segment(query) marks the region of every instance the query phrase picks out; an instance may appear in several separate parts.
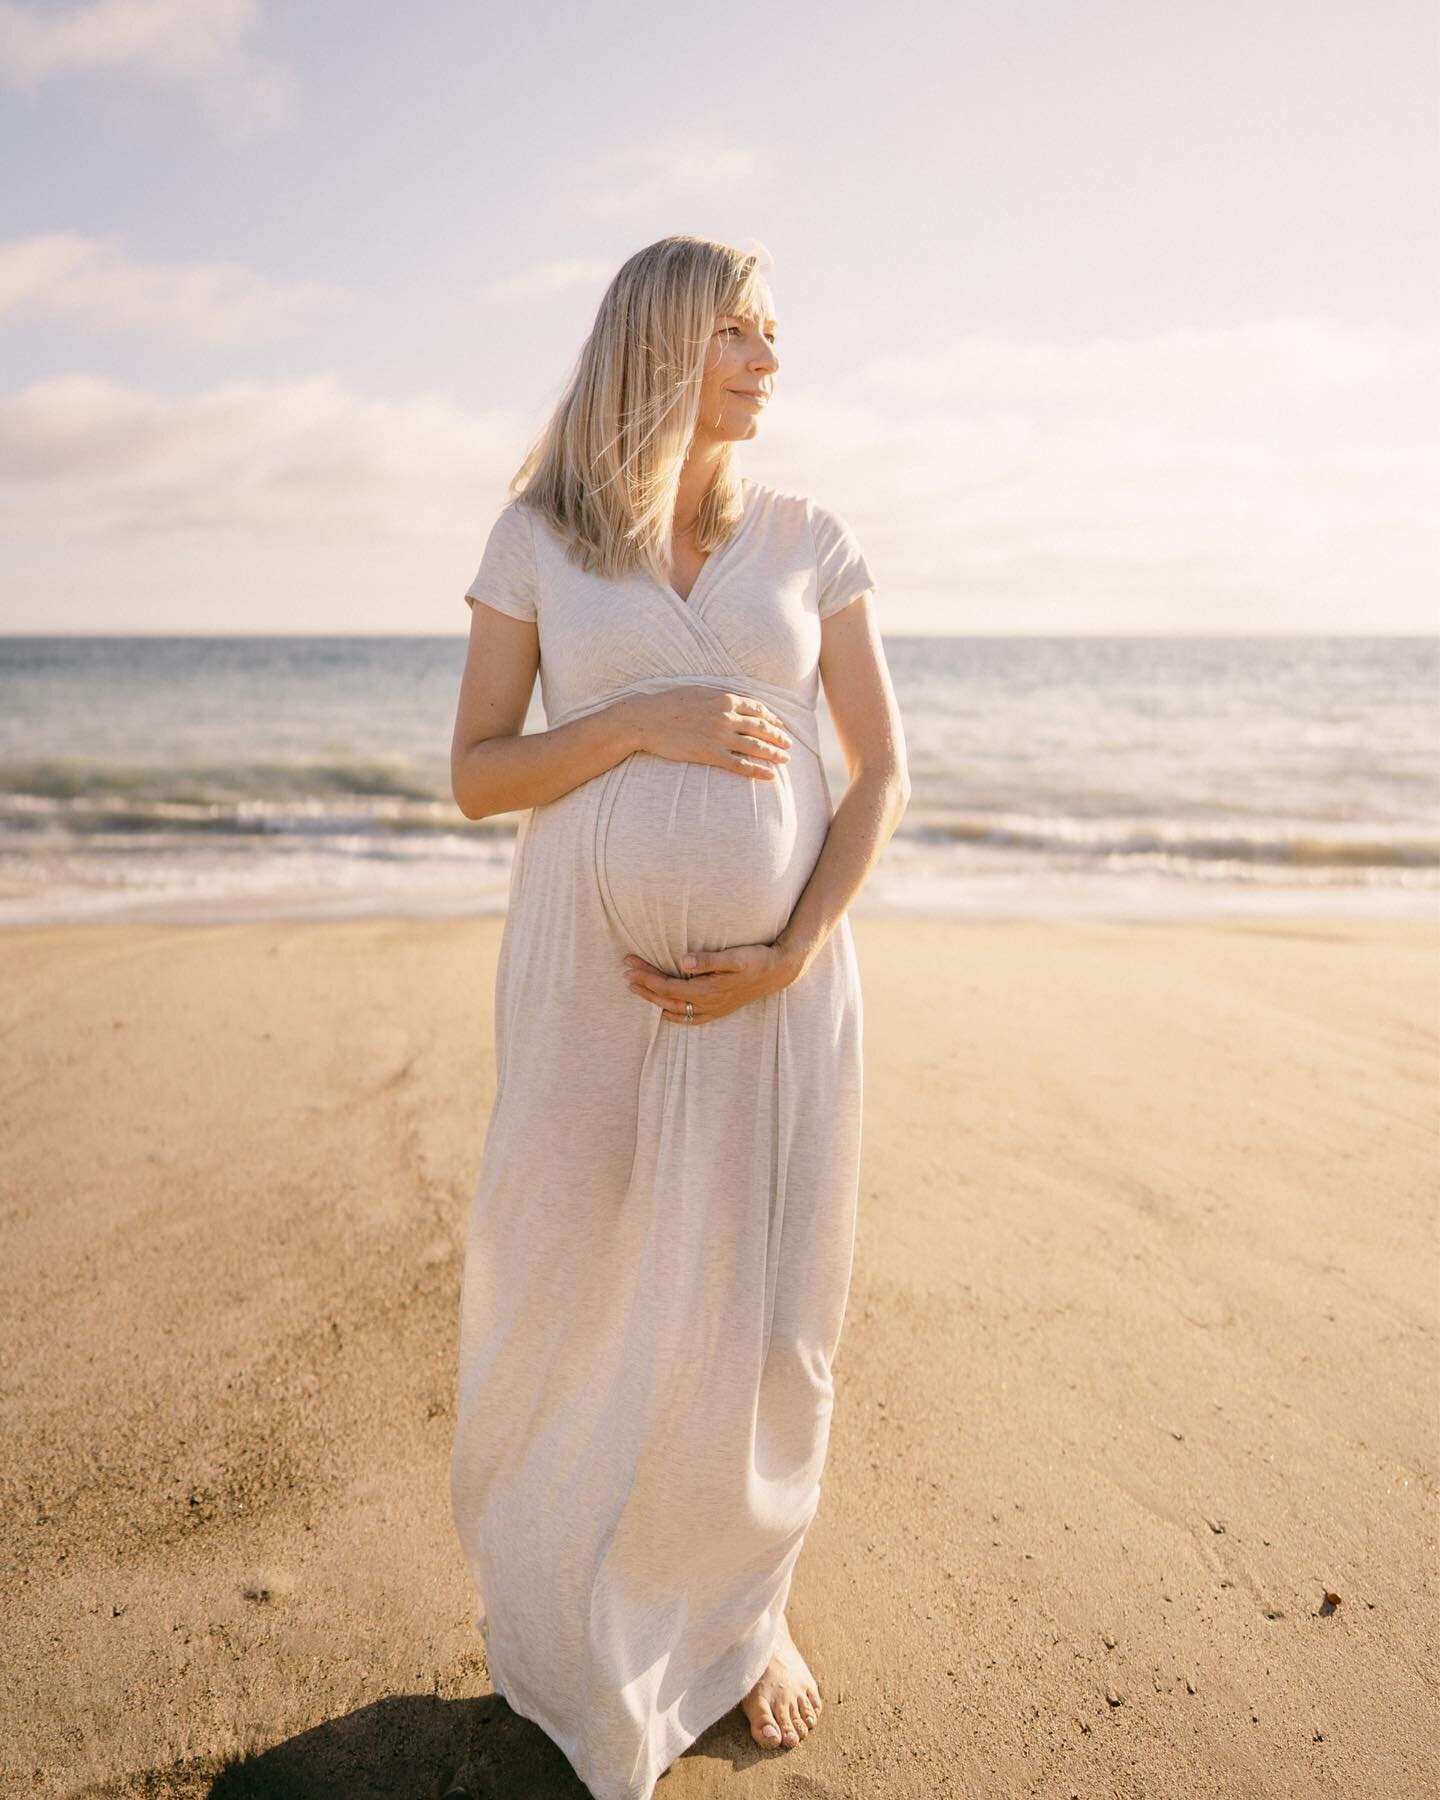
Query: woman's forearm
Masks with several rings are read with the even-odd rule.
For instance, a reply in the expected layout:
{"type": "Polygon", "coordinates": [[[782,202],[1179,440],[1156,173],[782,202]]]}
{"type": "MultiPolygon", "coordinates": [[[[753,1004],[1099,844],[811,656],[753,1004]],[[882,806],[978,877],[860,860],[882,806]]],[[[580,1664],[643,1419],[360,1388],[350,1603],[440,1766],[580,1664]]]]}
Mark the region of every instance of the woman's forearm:
{"type": "Polygon", "coordinates": [[[851,780],[834,812],[825,842],[812,874],[775,944],[793,971],[793,979],[803,974],[868,877],[904,813],[910,796],[908,784],[896,770],[863,771],[851,780]]]}
{"type": "Polygon", "coordinates": [[[639,747],[639,731],[629,696],[564,725],[531,734],[498,736],[473,743],[452,761],[452,795],[464,816],[475,821],[496,814],[527,809],[553,801],[633,754],[639,747]]]}

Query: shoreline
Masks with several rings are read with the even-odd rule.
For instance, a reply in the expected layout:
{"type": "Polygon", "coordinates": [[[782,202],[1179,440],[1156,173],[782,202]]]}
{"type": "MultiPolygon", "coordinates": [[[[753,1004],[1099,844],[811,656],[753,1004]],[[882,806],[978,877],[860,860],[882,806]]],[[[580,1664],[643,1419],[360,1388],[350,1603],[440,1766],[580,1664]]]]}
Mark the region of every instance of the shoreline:
{"type": "MultiPolygon", "coordinates": [[[[1161,893],[1140,888],[1131,876],[1109,884],[1089,874],[1070,884],[1054,881],[1050,887],[1023,878],[987,894],[984,883],[956,884],[954,901],[910,901],[862,892],[848,909],[851,919],[949,921],[961,926],[1024,921],[1038,923],[1221,923],[1248,918],[1292,918],[1311,922],[1440,923],[1440,888],[1249,886],[1216,884],[1161,893]]],[[[506,908],[503,890],[494,905],[477,905],[472,897],[414,894],[399,904],[390,896],[358,894],[344,907],[331,889],[299,895],[240,901],[222,895],[206,901],[137,903],[106,910],[61,909],[57,915],[5,918],[0,900],[0,932],[99,926],[207,926],[219,924],[470,923],[504,919],[506,908]]]]}

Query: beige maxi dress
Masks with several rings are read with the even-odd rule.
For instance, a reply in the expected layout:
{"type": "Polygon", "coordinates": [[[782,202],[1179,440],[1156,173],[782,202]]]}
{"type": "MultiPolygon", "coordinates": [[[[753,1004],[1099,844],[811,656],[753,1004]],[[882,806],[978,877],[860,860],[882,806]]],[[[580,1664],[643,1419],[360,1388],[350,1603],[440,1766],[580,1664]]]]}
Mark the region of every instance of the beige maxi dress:
{"type": "Polygon", "coordinates": [[[497,517],[466,599],[539,624],[541,692],[548,726],[556,727],[632,692],[702,682],[765,702],[795,740],[774,782],[640,752],[521,817],[495,986],[496,1087],[467,1231],[451,1483],[454,1523],[473,1578],[492,1687],[554,1740],[597,1800],[648,1800],[666,1767],[745,1695],[769,1662],[801,1544],[817,1507],[833,1402],[832,1372],[852,1270],[861,1132],[861,987],[849,919],[842,919],[801,979],[714,1022],[682,1025],[627,989],[621,959],[632,951],[672,975],[684,953],[775,939],[821,852],[832,810],[816,727],[820,622],[874,585],[848,525],[812,500],[747,481],[738,531],[706,560],[687,600],[643,571],[615,582],[580,571],[543,518],[513,500],[497,517]]]}

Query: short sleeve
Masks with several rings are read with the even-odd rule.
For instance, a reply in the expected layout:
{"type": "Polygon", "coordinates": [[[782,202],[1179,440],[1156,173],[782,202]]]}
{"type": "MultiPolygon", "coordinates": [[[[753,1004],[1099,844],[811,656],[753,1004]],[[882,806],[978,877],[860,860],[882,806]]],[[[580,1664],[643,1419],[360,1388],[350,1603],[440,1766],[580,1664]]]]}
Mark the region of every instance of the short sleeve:
{"type": "Polygon", "coordinates": [[[491,529],[478,570],[463,598],[472,609],[476,599],[511,617],[534,622],[538,616],[538,586],[535,551],[528,509],[513,500],[502,510],[491,529]]]}
{"type": "Polygon", "coordinates": [[[817,611],[823,620],[876,586],[873,575],[848,524],[834,512],[811,501],[811,524],[815,545],[817,572],[817,611]]]}

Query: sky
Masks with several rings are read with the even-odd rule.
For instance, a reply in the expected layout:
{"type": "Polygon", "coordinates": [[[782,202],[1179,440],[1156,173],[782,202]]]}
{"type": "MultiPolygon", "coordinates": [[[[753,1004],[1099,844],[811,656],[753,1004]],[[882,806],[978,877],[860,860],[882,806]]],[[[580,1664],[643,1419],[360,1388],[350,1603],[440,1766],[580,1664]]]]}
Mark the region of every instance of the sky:
{"type": "Polygon", "coordinates": [[[466,588],[513,473],[562,392],[610,277],[632,252],[671,232],[695,232],[763,253],[778,317],[776,395],[737,463],[752,479],[812,496],[848,520],[876,577],[876,612],[885,633],[1348,633],[1440,631],[1437,20],[1429,0],[1205,0],[774,5],[504,7],[437,0],[374,8],[331,0],[0,0],[0,476],[0,632],[466,632],[466,588]]]}

